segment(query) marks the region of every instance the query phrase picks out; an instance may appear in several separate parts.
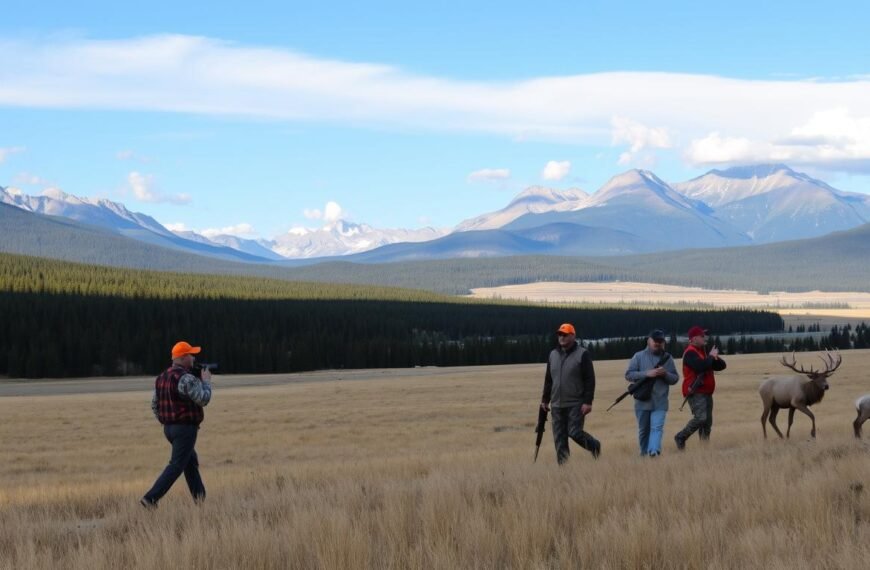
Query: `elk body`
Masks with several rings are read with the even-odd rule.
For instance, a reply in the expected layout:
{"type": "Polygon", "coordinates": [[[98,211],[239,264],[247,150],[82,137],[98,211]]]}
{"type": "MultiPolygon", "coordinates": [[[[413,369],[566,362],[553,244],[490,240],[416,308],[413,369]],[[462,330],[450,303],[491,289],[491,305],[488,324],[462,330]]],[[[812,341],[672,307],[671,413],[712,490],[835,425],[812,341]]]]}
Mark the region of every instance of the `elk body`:
{"type": "Polygon", "coordinates": [[[866,394],[856,400],[856,406],[858,415],[853,424],[856,439],[857,438],[861,438],[862,424],[868,419],[870,419],[870,394],[866,394]]]}
{"type": "Polygon", "coordinates": [[[812,419],[811,437],[815,438],[816,434],[815,417],[808,408],[823,399],[825,391],[829,389],[828,379],[841,364],[842,359],[839,353],[832,354],[826,351],[824,357],[820,356],[825,366],[824,370],[817,371],[812,367],[808,370],[798,367],[793,354],[789,362],[783,355],[780,364],[798,373],[797,375],[772,377],[761,383],[759,391],[764,408],[761,420],[765,439],[767,437],[766,424],[768,417],[771,425],[780,438],[784,437],[775,422],[778,410],[789,409],[788,426],[786,437],[790,435],[795,410],[799,410],[812,419]]]}

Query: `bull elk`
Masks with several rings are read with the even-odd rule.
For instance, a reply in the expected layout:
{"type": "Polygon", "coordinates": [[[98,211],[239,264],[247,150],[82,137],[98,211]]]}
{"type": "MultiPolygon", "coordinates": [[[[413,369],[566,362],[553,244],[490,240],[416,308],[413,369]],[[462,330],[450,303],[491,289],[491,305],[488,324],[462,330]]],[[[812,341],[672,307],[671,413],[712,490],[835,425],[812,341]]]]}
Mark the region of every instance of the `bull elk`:
{"type": "Polygon", "coordinates": [[[870,394],[866,394],[856,400],[855,404],[857,409],[857,417],[853,423],[855,438],[861,438],[862,424],[868,419],[870,419],[870,394]]]}
{"type": "Polygon", "coordinates": [[[771,425],[780,438],[784,437],[775,422],[778,410],[789,409],[787,436],[789,437],[795,410],[799,410],[812,419],[811,437],[815,438],[816,434],[815,418],[808,407],[823,400],[825,391],[829,389],[828,379],[841,364],[842,358],[839,352],[832,354],[827,350],[824,356],[819,356],[825,365],[824,370],[806,369],[798,367],[793,353],[789,362],[784,355],[779,363],[797,373],[798,375],[772,377],[761,383],[759,391],[764,408],[761,420],[765,439],[767,437],[766,424],[768,417],[771,425]]]}

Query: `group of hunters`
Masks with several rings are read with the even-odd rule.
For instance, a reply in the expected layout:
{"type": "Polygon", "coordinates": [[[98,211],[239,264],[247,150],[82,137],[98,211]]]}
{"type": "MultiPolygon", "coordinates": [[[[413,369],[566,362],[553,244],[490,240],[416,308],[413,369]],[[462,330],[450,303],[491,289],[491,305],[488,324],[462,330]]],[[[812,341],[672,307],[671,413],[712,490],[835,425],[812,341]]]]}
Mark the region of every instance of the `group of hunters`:
{"type": "MultiPolygon", "coordinates": [[[[170,461],[151,488],[139,501],[142,506],[153,509],[183,473],[194,502],[201,502],[207,495],[199,471],[199,463],[195,448],[199,427],[212,394],[211,376],[208,367],[195,367],[195,357],[202,349],[181,340],[171,349],[172,365],[156,378],[151,407],[171,447],[170,461]]],[[[595,373],[590,353],[578,342],[574,325],[566,323],[557,328],[558,345],[548,356],[541,407],[550,412],[557,460],[560,465],[569,457],[569,438],[598,458],[602,443],[584,430],[585,417],[592,411],[595,388],[595,373]]],[[[654,457],[661,454],[663,429],[668,409],[669,387],[677,383],[679,378],[673,359],[664,349],[666,339],[663,330],[656,329],[649,333],[646,348],[634,354],[625,373],[635,404],[640,455],[654,457]]],[[[715,387],[714,371],[724,370],[726,365],[715,346],[706,352],[707,330],[694,325],[688,332],[689,344],[683,355],[683,378],[682,391],[692,409],[692,418],[674,438],[678,450],[684,449],[688,438],[697,431],[702,440],[708,439],[712,428],[713,394],[715,387]]]]}
{"type": "MultiPolygon", "coordinates": [[[[591,412],[595,389],[595,375],[591,356],[576,338],[576,331],[572,324],[566,323],[557,328],[558,346],[551,351],[548,358],[541,404],[542,409],[551,413],[553,435],[557,460],[560,465],[569,457],[569,437],[597,458],[601,452],[601,442],[584,430],[585,417],[591,412]]],[[[638,439],[641,456],[655,457],[661,454],[664,425],[669,405],[669,388],[680,380],[673,358],[665,351],[666,335],[662,330],[656,329],[648,334],[646,348],[634,354],[627,367],[625,377],[635,401],[635,411],[638,427],[638,439]]],[[[707,330],[694,325],[688,332],[689,344],[684,352],[682,361],[683,375],[682,392],[690,406],[693,415],[685,427],[673,437],[678,450],[684,450],[689,437],[697,431],[701,440],[709,439],[712,427],[713,395],[715,388],[714,372],[724,370],[726,366],[716,347],[706,352],[707,330]]]]}

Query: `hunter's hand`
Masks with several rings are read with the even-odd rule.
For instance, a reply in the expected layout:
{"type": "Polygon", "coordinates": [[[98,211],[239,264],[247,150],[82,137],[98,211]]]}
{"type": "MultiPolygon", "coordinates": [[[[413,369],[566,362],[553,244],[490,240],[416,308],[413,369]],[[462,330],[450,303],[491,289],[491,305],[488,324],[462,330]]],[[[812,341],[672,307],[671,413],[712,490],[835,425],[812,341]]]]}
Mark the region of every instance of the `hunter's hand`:
{"type": "Polygon", "coordinates": [[[710,351],[709,355],[715,359],[719,359],[719,348],[714,346],[710,351]]]}
{"type": "Polygon", "coordinates": [[[550,411],[550,407],[549,403],[542,402],[540,407],[546,411],[550,411]]]}
{"type": "Polygon", "coordinates": [[[587,415],[592,412],[592,405],[590,404],[582,404],[580,410],[582,415],[586,416],[587,415]]]}
{"type": "Polygon", "coordinates": [[[208,368],[203,368],[203,369],[201,373],[201,379],[204,381],[211,381],[211,374],[208,368]]]}
{"type": "Polygon", "coordinates": [[[652,369],[651,369],[646,372],[646,377],[652,378],[655,377],[660,377],[665,375],[666,373],[665,369],[661,367],[657,367],[652,369]]]}

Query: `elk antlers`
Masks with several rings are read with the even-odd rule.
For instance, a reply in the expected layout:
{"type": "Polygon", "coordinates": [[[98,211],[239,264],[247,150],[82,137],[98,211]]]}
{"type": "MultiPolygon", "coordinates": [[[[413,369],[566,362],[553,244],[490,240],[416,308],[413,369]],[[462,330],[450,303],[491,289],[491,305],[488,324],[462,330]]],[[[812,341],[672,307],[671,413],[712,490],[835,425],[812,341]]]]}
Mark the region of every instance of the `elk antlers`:
{"type": "Polygon", "coordinates": [[[842,357],[838,350],[833,354],[826,348],[824,356],[819,355],[826,369],[817,371],[811,366],[809,370],[805,370],[802,366],[798,369],[794,353],[792,353],[791,362],[787,361],[785,356],[782,357],[780,363],[784,366],[800,374],[817,377],[822,376],[828,377],[834,373],[842,362],[842,357]]]}

